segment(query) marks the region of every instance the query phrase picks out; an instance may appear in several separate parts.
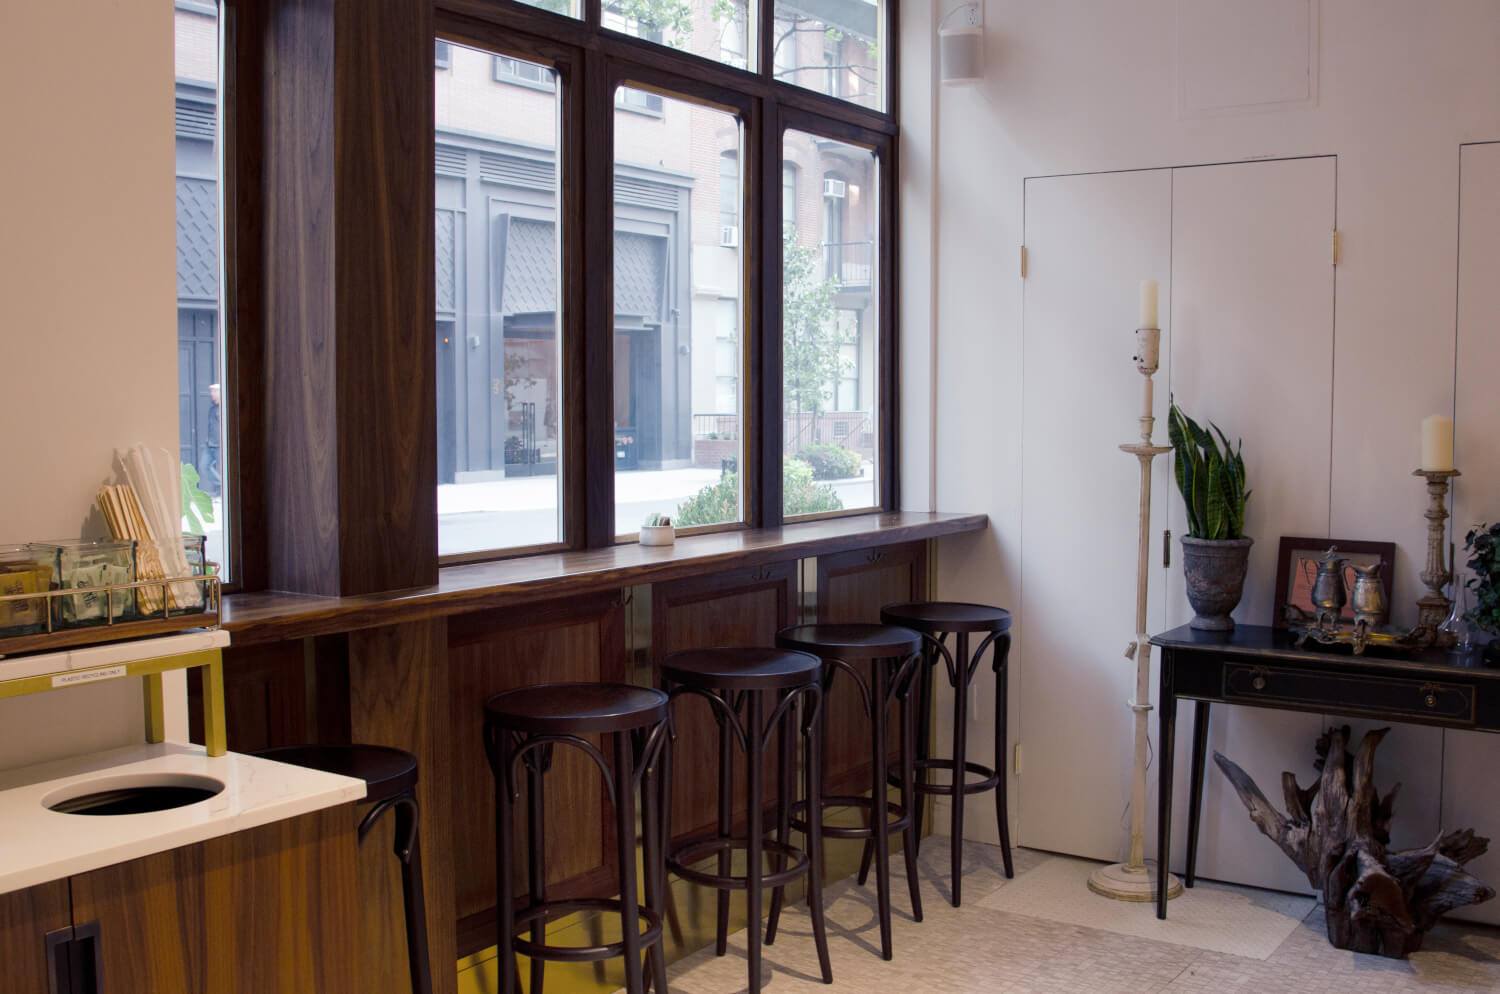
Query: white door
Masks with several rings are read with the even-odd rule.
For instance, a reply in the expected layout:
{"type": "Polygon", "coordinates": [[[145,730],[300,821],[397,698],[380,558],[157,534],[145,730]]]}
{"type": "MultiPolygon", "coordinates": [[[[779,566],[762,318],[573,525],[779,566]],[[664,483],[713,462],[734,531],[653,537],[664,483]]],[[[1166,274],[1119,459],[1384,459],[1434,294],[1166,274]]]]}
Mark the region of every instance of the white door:
{"type": "MultiPolygon", "coordinates": [[[[1459,196],[1459,279],[1455,429],[1455,463],[1463,475],[1455,481],[1452,526],[1460,577],[1465,575],[1464,537],[1475,524],[1500,520],[1500,396],[1495,384],[1500,383],[1500,143],[1468,145],[1461,149],[1461,186],[1459,196]]],[[[1448,730],[1444,735],[1441,811],[1445,830],[1474,827],[1483,835],[1496,836],[1495,770],[1500,769],[1500,735],[1448,730]]],[[[1470,871],[1489,884],[1500,880],[1500,847],[1491,846],[1491,852],[1469,864],[1470,871]]],[[[1500,924],[1500,901],[1463,909],[1460,916],[1500,924]]]]}
{"type": "MultiPolygon", "coordinates": [[[[1169,392],[1198,420],[1214,420],[1232,437],[1243,437],[1252,496],[1246,530],[1258,539],[1240,620],[1258,625],[1269,621],[1279,535],[1326,533],[1328,521],[1333,322],[1334,159],[1318,158],[1030,180],[1026,188],[1027,273],[1024,312],[1024,381],[1020,718],[1024,763],[1018,786],[1018,842],[1103,859],[1123,858],[1128,842],[1133,664],[1121,655],[1134,632],[1137,469],[1116,447],[1133,438],[1141,403],[1141,379],[1131,362],[1137,280],[1154,277],[1161,281],[1162,367],[1157,378],[1157,442],[1165,444],[1169,392]]],[[[1207,781],[1200,874],[1271,886],[1306,888],[1296,871],[1256,831],[1213,769],[1207,781]]],[[[1281,770],[1308,767],[1321,721],[1317,716],[1218,708],[1210,742],[1274,788],[1281,770]]],[[[1162,528],[1173,530],[1172,568],[1153,570],[1149,627],[1154,633],[1187,621],[1192,616],[1182,590],[1179,542],[1185,521],[1166,458],[1159,458],[1153,487],[1153,557],[1160,556],[1162,528]]],[[[1182,863],[1192,704],[1180,712],[1175,860],[1182,863]]],[[[1154,760],[1147,823],[1149,849],[1155,850],[1154,760]]]]}
{"type": "MultiPolygon", "coordinates": [[[[1270,625],[1277,597],[1274,588],[1280,535],[1329,535],[1334,339],[1332,233],[1335,227],[1335,159],[1320,157],[1177,169],[1173,171],[1173,263],[1171,389],[1181,407],[1201,423],[1214,422],[1234,441],[1242,438],[1250,496],[1245,532],[1254,539],[1243,600],[1234,615],[1239,624],[1270,625]]],[[[1279,798],[1281,771],[1297,771],[1304,787],[1313,774],[1314,744],[1326,723],[1319,715],[1216,705],[1211,722],[1198,873],[1209,878],[1291,890],[1307,890],[1307,880],[1250,821],[1243,806],[1211,759],[1217,750],[1243,767],[1271,798],[1279,798]]],[[[1180,706],[1174,815],[1173,870],[1184,867],[1190,746],[1195,706],[1180,706]]],[[[1185,510],[1174,488],[1167,522],[1173,534],[1172,566],[1165,574],[1167,627],[1185,624],[1193,616],[1184,591],[1179,537],[1186,533],[1185,510]]]]}
{"type": "MultiPolygon", "coordinates": [[[[1139,280],[1157,278],[1163,302],[1170,299],[1171,172],[1155,170],[1027,180],[1025,190],[1027,269],[1023,315],[1022,593],[1017,646],[1023,764],[1017,787],[1018,844],[1056,851],[1114,859],[1124,857],[1128,841],[1124,818],[1130,796],[1132,723],[1126,700],[1133,695],[1134,665],[1121,655],[1134,636],[1139,463],[1117,447],[1137,439],[1145,385],[1133,362],[1139,280]]],[[[1158,458],[1154,506],[1157,521],[1164,520],[1166,467],[1158,458]]],[[[1158,440],[1165,439],[1166,377],[1162,369],[1157,399],[1158,440]]],[[[1169,355],[1169,329],[1165,327],[1161,355],[1169,355]]],[[[1159,592],[1153,622],[1162,619],[1159,592]]]]}

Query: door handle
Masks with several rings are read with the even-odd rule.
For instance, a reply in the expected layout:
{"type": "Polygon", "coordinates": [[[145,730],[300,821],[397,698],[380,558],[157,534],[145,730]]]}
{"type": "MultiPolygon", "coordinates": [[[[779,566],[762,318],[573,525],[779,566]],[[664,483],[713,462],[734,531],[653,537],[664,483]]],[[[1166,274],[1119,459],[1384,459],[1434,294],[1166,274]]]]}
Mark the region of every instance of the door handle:
{"type": "Polygon", "coordinates": [[[102,945],[100,924],[97,920],[80,925],[74,925],[74,940],[72,947],[73,994],[99,994],[101,987],[102,959],[102,945]]]}
{"type": "Polygon", "coordinates": [[[95,921],[81,925],[61,928],[47,933],[44,938],[48,971],[49,994],[100,994],[100,982],[102,951],[99,922],[95,921]]]}

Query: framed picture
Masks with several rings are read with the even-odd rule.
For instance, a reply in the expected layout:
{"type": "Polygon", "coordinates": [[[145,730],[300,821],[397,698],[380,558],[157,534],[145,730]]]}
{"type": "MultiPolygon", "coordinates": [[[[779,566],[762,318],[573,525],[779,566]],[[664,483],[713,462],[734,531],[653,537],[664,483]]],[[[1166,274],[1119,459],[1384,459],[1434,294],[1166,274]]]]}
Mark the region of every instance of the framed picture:
{"type": "MultiPolygon", "coordinates": [[[[1378,561],[1382,563],[1380,574],[1390,603],[1395,599],[1392,584],[1395,543],[1307,537],[1281,537],[1279,546],[1276,588],[1278,599],[1273,611],[1272,626],[1281,629],[1288,627],[1286,606],[1290,605],[1313,614],[1311,591],[1318,565],[1330,547],[1337,547],[1336,555],[1354,564],[1364,566],[1378,561]]],[[[1344,575],[1346,595],[1353,587],[1354,571],[1346,564],[1344,575]]],[[[1341,618],[1353,622],[1352,608],[1346,602],[1341,618]]],[[[1379,619],[1380,625],[1389,621],[1388,614],[1379,619]]]]}

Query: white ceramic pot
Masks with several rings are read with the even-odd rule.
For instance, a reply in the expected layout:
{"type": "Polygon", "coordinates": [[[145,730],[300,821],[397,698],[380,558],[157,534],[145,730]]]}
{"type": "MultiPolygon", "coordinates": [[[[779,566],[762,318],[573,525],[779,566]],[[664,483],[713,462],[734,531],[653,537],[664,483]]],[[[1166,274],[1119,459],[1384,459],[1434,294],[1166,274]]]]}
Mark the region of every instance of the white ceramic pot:
{"type": "Polygon", "coordinates": [[[674,544],[675,538],[675,527],[671,525],[647,525],[640,528],[639,543],[644,546],[669,546],[674,544]]]}

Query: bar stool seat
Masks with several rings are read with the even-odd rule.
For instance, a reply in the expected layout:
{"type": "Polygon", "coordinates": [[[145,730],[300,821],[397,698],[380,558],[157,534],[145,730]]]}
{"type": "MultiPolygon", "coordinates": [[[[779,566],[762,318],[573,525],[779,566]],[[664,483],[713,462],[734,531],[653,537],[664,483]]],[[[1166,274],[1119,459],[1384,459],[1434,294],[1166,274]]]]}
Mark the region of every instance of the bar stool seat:
{"type": "Polygon", "coordinates": [[[432,994],[418,830],[418,807],[415,795],[419,766],[413,754],[393,747],[359,744],[312,744],[275,747],[255,753],[261,758],[364,780],[367,788],[363,802],[372,806],[359,823],[357,837],[361,845],[381,816],[394,808],[396,815],[394,850],[402,865],[403,895],[411,988],[414,994],[432,994]]]}
{"type": "Polygon", "coordinates": [[[640,954],[645,947],[656,991],[666,993],[665,958],[662,936],[664,842],[656,767],[668,736],[668,696],[657,689],[615,683],[558,683],[523,687],[493,695],[484,705],[484,745],[495,782],[497,939],[501,994],[516,994],[520,988],[516,954],[521,952],[531,958],[530,994],[542,994],[546,961],[591,962],[622,956],[628,994],[644,994],[645,983],[640,954]],[[599,768],[615,808],[619,897],[548,901],[546,894],[546,829],[543,781],[556,746],[579,749],[599,768]],[[555,917],[589,909],[620,916],[621,941],[587,946],[559,946],[546,943],[546,924],[555,917]],[[518,769],[524,764],[528,812],[527,849],[529,904],[517,915],[513,859],[513,811],[519,795],[518,769]],[[646,904],[637,898],[636,839],[636,798],[640,795],[646,904]],[[610,735],[610,757],[584,737],[592,735],[610,735]],[[517,934],[518,927],[529,927],[529,940],[517,934]]]}
{"type": "Polygon", "coordinates": [[[522,687],[492,696],[485,704],[486,716],[512,730],[534,733],[600,734],[635,728],[662,720],[667,714],[667,701],[662,692],[649,687],[612,683],[558,683],[522,687]]]}
{"type": "Polygon", "coordinates": [[[840,659],[864,659],[905,657],[921,650],[922,638],[917,632],[894,625],[866,623],[847,624],[817,624],[789,627],[777,633],[777,646],[799,649],[826,658],[829,653],[836,653],[840,659]]]}
{"type": "MultiPolygon", "coordinates": [[[[795,798],[795,709],[800,699],[803,719],[805,797],[818,797],[818,717],[822,696],[820,681],[822,662],[812,654],[784,649],[720,647],[679,651],[666,656],[660,667],[662,684],[674,701],[688,694],[706,699],[718,728],[719,779],[716,833],[676,848],[667,858],[667,866],[682,878],[717,890],[716,954],[726,955],[730,891],[746,891],[749,994],[761,991],[762,889],[774,887],[771,920],[778,918],[786,884],[805,876],[808,882],[808,906],[823,982],[832,983],[822,899],[822,855],[819,831],[821,808],[814,806],[806,850],[790,846],[791,806],[795,798]],[[767,840],[763,824],[765,753],[778,732],[777,838],[767,840]],[[733,836],[734,745],[737,741],[746,759],[744,836],[733,836]],[[744,851],[745,873],[731,873],[733,852],[744,851]],[[717,856],[717,872],[697,868],[696,862],[717,856]],[[763,865],[764,855],[770,855],[774,868],[767,872],[763,865]]],[[[670,813],[670,776],[665,777],[664,809],[670,813]]],[[[774,942],[775,928],[765,930],[765,944],[774,942]]]]}
{"type": "Polygon", "coordinates": [[[881,620],[920,632],[925,642],[924,662],[917,686],[919,722],[916,794],[951,797],[951,903],[957,908],[961,902],[964,801],[967,795],[994,790],[1004,869],[1008,879],[1014,875],[1008,824],[1004,758],[1007,745],[1007,663],[1012,617],[1009,611],[993,606],[961,602],[932,601],[891,604],[881,609],[881,620]],[[993,646],[993,668],[997,678],[994,713],[995,733],[994,767],[988,767],[967,759],[968,693],[984,652],[993,646]],[[931,758],[929,729],[933,674],[941,660],[954,694],[952,759],[931,758]],[[928,770],[944,770],[950,775],[947,783],[928,783],[928,770]],[[983,635],[977,648],[970,652],[971,635],[983,635]],[[951,634],[956,642],[951,650],[946,642],[951,634]]]}
{"type": "MultiPolygon", "coordinates": [[[[837,674],[843,672],[858,690],[865,712],[871,721],[871,758],[874,788],[869,797],[822,793],[812,803],[822,807],[855,807],[869,812],[865,828],[822,824],[817,834],[824,838],[867,839],[867,852],[873,852],[876,870],[877,902],[882,958],[892,959],[889,835],[900,833],[909,858],[905,860],[913,918],[922,921],[917,861],[914,779],[915,696],[906,691],[919,668],[923,638],[917,631],[886,624],[853,623],[794,626],[778,632],[777,646],[809,652],[822,660],[822,690],[826,702],[837,674]],[[892,702],[900,701],[901,800],[898,804],[887,799],[889,737],[887,710],[892,702]],[[869,680],[856,669],[853,662],[869,662],[869,680]]],[[[793,817],[793,825],[804,831],[814,831],[811,817],[793,817]]],[[[793,811],[809,810],[809,803],[794,804],[793,811]]],[[[775,929],[775,903],[770,930],[775,929]]]]}

